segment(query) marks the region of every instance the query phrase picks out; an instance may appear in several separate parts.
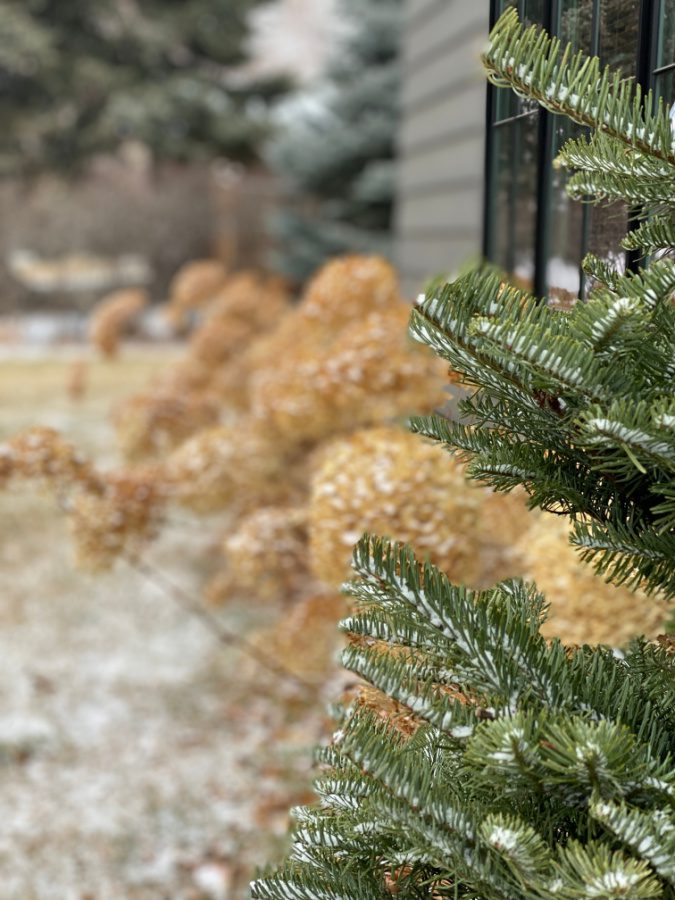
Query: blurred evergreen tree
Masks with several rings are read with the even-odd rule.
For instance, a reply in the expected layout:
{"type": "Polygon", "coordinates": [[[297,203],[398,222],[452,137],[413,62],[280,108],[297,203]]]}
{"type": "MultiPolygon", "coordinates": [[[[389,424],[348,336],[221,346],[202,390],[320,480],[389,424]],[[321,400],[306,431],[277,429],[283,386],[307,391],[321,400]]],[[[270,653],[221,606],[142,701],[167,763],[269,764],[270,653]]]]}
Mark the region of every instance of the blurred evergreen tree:
{"type": "Polygon", "coordinates": [[[266,0],[96,0],[0,0],[0,113],[4,125],[0,141],[0,174],[29,173],[48,168],[71,170],[97,152],[109,150],[130,138],[144,142],[157,158],[182,160],[219,155],[250,161],[267,129],[266,106],[289,86],[281,78],[256,84],[244,83],[232,70],[246,61],[246,42],[250,9],[266,0]]]}
{"type": "Polygon", "coordinates": [[[296,280],[303,280],[329,257],[349,251],[388,253],[394,189],[394,154],[399,102],[399,58],[402,0],[341,0],[340,9],[345,20],[345,29],[336,46],[321,83],[303,99],[303,105],[268,152],[271,165],[284,179],[297,202],[277,216],[274,226],[283,246],[276,266],[296,280]]]}

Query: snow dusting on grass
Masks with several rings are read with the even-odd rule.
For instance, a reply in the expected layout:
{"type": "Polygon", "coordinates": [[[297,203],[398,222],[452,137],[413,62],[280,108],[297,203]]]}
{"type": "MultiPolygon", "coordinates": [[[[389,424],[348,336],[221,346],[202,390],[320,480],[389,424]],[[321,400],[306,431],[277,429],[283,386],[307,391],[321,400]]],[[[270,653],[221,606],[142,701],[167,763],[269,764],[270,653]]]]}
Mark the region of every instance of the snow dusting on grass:
{"type": "MultiPolygon", "coordinates": [[[[0,495],[0,562],[3,588],[0,615],[0,863],[3,898],[77,900],[118,898],[244,898],[254,867],[265,863],[278,851],[290,803],[306,800],[311,745],[321,736],[323,711],[279,696],[279,686],[262,673],[254,681],[241,679],[241,656],[219,643],[203,624],[178,607],[158,588],[121,563],[108,575],[94,577],[74,571],[64,523],[48,498],[24,488],[0,495]]],[[[100,461],[115,461],[107,413],[111,402],[141,386],[167,360],[166,351],[137,351],[116,364],[91,363],[89,391],[80,402],[69,400],[65,390],[70,362],[66,353],[45,362],[0,360],[0,439],[29,424],[55,424],[100,461]]],[[[220,524],[196,518],[174,522],[148,553],[148,561],[196,595],[213,560],[220,524]]],[[[244,630],[272,614],[247,602],[221,611],[229,627],[244,630]]]]}

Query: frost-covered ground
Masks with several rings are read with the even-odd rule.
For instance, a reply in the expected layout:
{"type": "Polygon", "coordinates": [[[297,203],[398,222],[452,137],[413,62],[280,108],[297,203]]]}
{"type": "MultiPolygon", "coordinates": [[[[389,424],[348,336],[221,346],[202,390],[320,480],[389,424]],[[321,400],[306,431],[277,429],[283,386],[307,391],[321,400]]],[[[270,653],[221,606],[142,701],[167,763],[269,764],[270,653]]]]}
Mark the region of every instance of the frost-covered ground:
{"type": "MultiPolygon", "coordinates": [[[[73,571],[64,525],[48,498],[23,490],[0,495],[0,675],[0,898],[44,898],[105,900],[114,898],[244,898],[251,867],[273,856],[286,823],[286,808],[306,792],[309,751],[324,727],[319,703],[314,710],[280,697],[278,685],[264,675],[243,681],[241,659],[234,650],[224,648],[201,623],[172,602],[163,591],[123,564],[107,575],[94,577],[73,571]]],[[[96,456],[109,461],[115,456],[106,414],[112,400],[137,388],[170,358],[161,351],[132,351],[117,366],[94,364],[89,373],[90,390],[75,404],[64,391],[71,362],[68,352],[46,362],[5,358],[0,363],[0,439],[18,427],[38,422],[57,425],[96,456]]],[[[218,526],[198,519],[174,519],[147,557],[164,574],[194,593],[212,562],[218,526]]],[[[222,611],[229,627],[243,630],[272,613],[244,604],[222,611]]]]}

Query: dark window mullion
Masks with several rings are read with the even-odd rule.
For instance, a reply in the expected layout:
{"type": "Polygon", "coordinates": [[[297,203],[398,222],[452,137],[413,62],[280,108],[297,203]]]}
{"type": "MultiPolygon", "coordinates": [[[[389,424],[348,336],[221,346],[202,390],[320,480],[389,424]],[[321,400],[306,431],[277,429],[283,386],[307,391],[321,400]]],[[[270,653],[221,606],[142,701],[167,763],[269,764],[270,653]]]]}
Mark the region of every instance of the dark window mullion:
{"type": "Polygon", "coordinates": [[[641,45],[644,39],[645,58],[644,62],[645,72],[643,73],[646,89],[654,89],[655,83],[656,67],[662,65],[662,60],[658,60],[659,44],[661,33],[661,29],[665,23],[665,12],[663,0],[652,0],[647,5],[641,24],[646,28],[647,34],[641,34],[641,45]]]}
{"type": "Polygon", "coordinates": [[[549,256],[552,202],[552,190],[551,177],[553,138],[553,115],[543,110],[539,113],[539,154],[537,174],[537,213],[535,238],[534,279],[533,289],[536,296],[545,297],[548,288],[547,265],[549,256]]]}
{"type": "MultiPolygon", "coordinates": [[[[493,128],[496,111],[496,87],[488,81],[486,103],[486,124],[484,180],[483,215],[483,257],[488,260],[493,260],[495,251],[495,197],[496,189],[495,166],[496,166],[493,128]]],[[[500,0],[490,0],[490,17],[489,26],[491,31],[499,17],[500,9],[500,0]]]]}

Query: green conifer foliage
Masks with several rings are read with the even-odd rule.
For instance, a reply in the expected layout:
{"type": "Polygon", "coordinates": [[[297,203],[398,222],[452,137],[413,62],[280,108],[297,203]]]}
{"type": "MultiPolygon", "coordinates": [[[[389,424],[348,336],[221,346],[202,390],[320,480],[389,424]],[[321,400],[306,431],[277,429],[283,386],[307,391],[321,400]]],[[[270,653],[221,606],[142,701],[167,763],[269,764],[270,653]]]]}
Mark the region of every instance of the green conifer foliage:
{"type": "Polygon", "coordinates": [[[265,115],[249,112],[251,98],[266,101],[285,86],[280,83],[245,86],[233,80],[232,69],[245,61],[249,11],[263,0],[135,0],[121,3],[114,0],[0,0],[0,110],[4,127],[0,141],[0,174],[29,173],[45,168],[70,169],[97,152],[111,149],[130,137],[145,142],[160,159],[183,159],[220,154],[239,159],[250,159],[266,130],[265,115]]]}
{"type": "MultiPolygon", "coordinates": [[[[321,751],[317,807],[297,810],[293,846],[285,866],[253,883],[254,898],[470,898],[489,900],[516,898],[675,898],[675,656],[671,642],[635,640],[627,649],[567,648],[540,635],[547,604],[536,588],[513,579],[481,593],[457,586],[407,548],[366,536],[354,550],[353,613],[342,625],[350,637],[344,664],[406,713],[406,727],[368,702],[344,708],[332,746],[321,751]]],[[[505,285],[493,271],[479,271],[430,292],[412,317],[412,333],[447,359],[472,391],[462,405],[465,421],[419,420],[414,427],[468,458],[470,475],[504,491],[524,484],[534,504],[573,518],[573,539],[609,579],[675,594],[675,395],[673,389],[675,267],[667,254],[637,273],[620,274],[594,259],[587,266],[598,283],[588,302],[563,312],[505,285]]],[[[627,238],[627,246],[671,249],[673,191],[655,190],[667,180],[675,187],[674,144],[666,109],[653,114],[634,87],[598,70],[597,64],[561,48],[536,29],[524,30],[513,13],[507,13],[497,25],[484,61],[492,78],[596,128],[593,136],[564,148],[561,161],[575,168],[570,190],[592,197],[618,196],[641,204],[642,225],[627,238]]]]}
{"type": "Polygon", "coordinates": [[[303,281],[328,258],[348,252],[374,252],[387,255],[390,248],[390,231],[394,191],[394,154],[399,102],[399,52],[402,0],[341,0],[339,8],[346,22],[344,32],[333,53],[322,80],[309,95],[301,112],[291,120],[287,129],[270,145],[270,163],[287,183],[291,196],[300,201],[281,213],[274,226],[283,245],[276,265],[296,280],[303,281]]]}
{"type": "Polygon", "coordinates": [[[572,170],[568,191],[579,198],[625,200],[636,206],[640,225],[627,236],[623,246],[647,254],[658,250],[662,257],[637,272],[617,273],[602,261],[589,257],[584,266],[597,283],[588,300],[565,313],[502,284],[498,275],[485,270],[431,291],[412,316],[411,333],[446,358],[473,392],[460,404],[465,420],[459,424],[436,418],[414,421],[414,430],[443,442],[468,459],[470,475],[502,491],[524,484],[533,505],[573,517],[573,541],[609,580],[675,596],[675,306],[675,265],[671,257],[675,200],[675,149],[670,117],[662,105],[651,114],[652,101],[627,81],[600,71],[598,61],[564,50],[536,28],[522,29],[512,10],[497,24],[484,62],[493,80],[526,92],[550,109],[596,128],[591,137],[568,141],[557,161],[572,170]]]}

